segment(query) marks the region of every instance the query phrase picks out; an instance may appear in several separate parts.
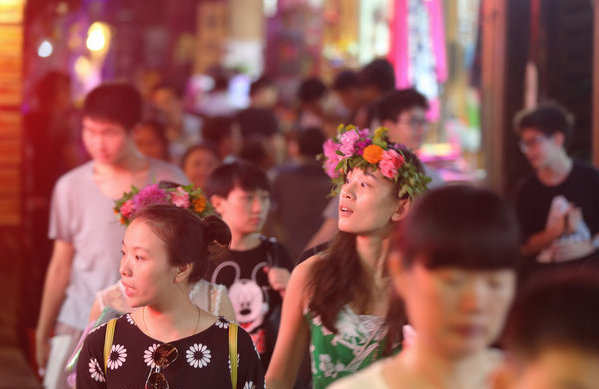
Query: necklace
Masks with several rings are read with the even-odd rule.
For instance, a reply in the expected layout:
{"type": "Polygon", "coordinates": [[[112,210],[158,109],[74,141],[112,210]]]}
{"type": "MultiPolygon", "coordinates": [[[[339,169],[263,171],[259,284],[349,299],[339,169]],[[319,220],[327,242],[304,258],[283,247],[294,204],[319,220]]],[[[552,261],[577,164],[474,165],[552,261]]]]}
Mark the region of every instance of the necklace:
{"type": "MultiPolygon", "coordinates": [[[[195,324],[193,332],[191,335],[193,335],[197,333],[199,327],[199,323],[201,314],[200,308],[195,305],[194,306],[197,311],[197,315],[195,324]]],[[[145,318],[145,310],[146,306],[145,305],[142,309],[142,322],[146,332],[151,338],[152,336],[149,331],[149,329],[146,323],[145,318]]]]}

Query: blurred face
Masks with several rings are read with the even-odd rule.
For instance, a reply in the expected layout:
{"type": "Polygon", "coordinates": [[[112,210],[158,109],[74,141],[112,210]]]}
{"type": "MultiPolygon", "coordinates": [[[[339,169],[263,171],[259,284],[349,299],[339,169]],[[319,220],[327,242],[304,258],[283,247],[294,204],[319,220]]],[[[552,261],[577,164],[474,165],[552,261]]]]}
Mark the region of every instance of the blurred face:
{"type": "MultiPolygon", "coordinates": [[[[515,287],[515,272],[511,270],[467,270],[456,268],[427,269],[417,260],[412,268],[400,271],[403,276],[393,275],[394,283],[405,302],[409,319],[416,332],[416,339],[427,344],[441,353],[452,358],[463,357],[485,349],[497,338],[503,326],[504,320],[513,298],[515,287]]],[[[389,260],[397,262],[401,260],[396,257],[389,260]]]]}
{"type": "Polygon", "coordinates": [[[270,195],[268,191],[262,189],[258,189],[251,191],[246,191],[239,187],[235,187],[225,199],[219,196],[213,196],[213,203],[216,210],[231,230],[232,234],[247,235],[261,231],[266,220],[270,204],[270,195]]]}
{"type": "Polygon", "coordinates": [[[543,133],[533,128],[526,128],[521,131],[520,141],[519,143],[521,150],[533,168],[538,169],[546,167],[550,165],[552,158],[563,146],[563,135],[558,133],[555,134],[549,137],[543,133]]]}
{"type": "Polygon", "coordinates": [[[117,164],[121,162],[126,155],[128,147],[132,144],[131,138],[123,126],[117,123],[103,120],[95,120],[84,116],[82,123],[83,125],[82,134],[82,138],[86,149],[94,161],[103,164],[117,164]]]}
{"type": "Polygon", "coordinates": [[[166,160],[166,146],[151,127],[146,125],[138,125],[133,132],[133,137],[137,147],[143,154],[149,157],[166,160]]]}
{"type": "Polygon", "coordinates": [[[366,171],[357,168],[350,171],[346,179],[346,183],[341,187],[340,198],[338,228],[342,231],[358,234],[368,234],[388,230],[394,222],[401,218],[399,211],[401,203],[395,191],[395,185],[381,174],[380,170],[366,171]]]}
{"type": "Polygon", "coordinates": [[[360,98],[359,89],[355,87],[351,87],[346,89],[336,91],[337,96],[345,108],[346,108],[350,111],[353,111],[359,108],[360,104],[360,98]]]}
{"type": "Polygon", "coordinates": [[[429,128],[429,124],[426,118],[426,111],[420,107],[414,107],[410,109],[402,112],[397,117],[396,121],[386,120],[383,122],[383,126],[387,127],[389,131],[388,135],[390,140],[395,143],[404,144],[411,150],[418,150],[421,148],[426,132],[429,128]]]}
{"type": "Polygon", "coordinates": [[[219,161],[215,154],[205,149],[198,149],[189,154],[183,167],[184,172],[191,182],[198,187],[203,187],[207,178],[210,174],[219,164],[219,161]]]}
{"type": "Polygon", "coordinates": [[[511,389],[588,389],[597,388],[599,381],[599,355],[568,348],[545,349],[536,360],[527,363],[520,371],[515,373],[513,381],[509,387],[511,389]]]}
{"type": "Polygon", "coordinates": [[[125,288],[125,296],[130,306],[137,307],[151,304],[157,300],[172,287],[176,268],[169,264],[166,245],[143,220],[136,219],[129,225],[125,233],[122,246],[122,256],[120,268],[121,281],[125,288]]]}

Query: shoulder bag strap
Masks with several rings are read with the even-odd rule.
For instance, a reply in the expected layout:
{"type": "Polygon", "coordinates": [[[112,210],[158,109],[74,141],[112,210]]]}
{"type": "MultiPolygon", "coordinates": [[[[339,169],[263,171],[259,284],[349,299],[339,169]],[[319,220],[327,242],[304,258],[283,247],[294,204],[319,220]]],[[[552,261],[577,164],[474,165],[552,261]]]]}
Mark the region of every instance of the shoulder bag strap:
{"type": "Polygon", "coordinates": [[[238,371],[237,360],[237,344],[238,324],[231,322],[229,322],[229,356],[231,364],[231,374],[232,388],[236,389],[237,385],[237,375],[238,371]]]}
{"type": "Polygon", "coordinates": [[[104,348],[104,372],[106,378],[107,372],[107,362],[109,358],[113,342],[114,337],[115,327],[117,319],[113,318],[108,322],[105,335],[104,348]]]}

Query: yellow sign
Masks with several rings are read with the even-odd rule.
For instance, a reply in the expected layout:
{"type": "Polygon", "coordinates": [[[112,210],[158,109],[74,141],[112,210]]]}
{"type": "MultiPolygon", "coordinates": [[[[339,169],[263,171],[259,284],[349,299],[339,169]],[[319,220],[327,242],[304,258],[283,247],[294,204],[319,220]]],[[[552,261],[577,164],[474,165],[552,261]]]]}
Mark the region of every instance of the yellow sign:
{"type": "Polygon", "coordinates": [[[25,0],[0,0],[0,24],[19,24],[23,22],[23,11],[25,3],[25,0]]]}

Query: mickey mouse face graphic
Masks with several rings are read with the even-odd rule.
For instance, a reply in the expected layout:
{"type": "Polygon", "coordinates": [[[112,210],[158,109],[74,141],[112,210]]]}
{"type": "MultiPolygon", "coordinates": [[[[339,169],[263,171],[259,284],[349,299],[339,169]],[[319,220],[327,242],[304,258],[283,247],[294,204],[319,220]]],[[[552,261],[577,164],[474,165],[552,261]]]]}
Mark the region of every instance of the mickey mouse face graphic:
{"type": "Polygon", "coordinates": [[[228,294],[233,306],[236,316],[236,321],[244,325],[245,330],[249,332],[258,327],[263,323],[264,315],[268,310],[268,300],[267,287],[260,287],[256,281],[256,275],[259,270],[265,266],[267,266],[267,262],[262,262],[256,265],[253,270],[251,279],[240,279],[240,269],[238,264],[232,261],[226,261],[218,266],[213,273],[212,281],[214,284],[218,276],[218,272],[225,267],[233,267],[236,272],[235,280],[228,290],[228,294]]]}

